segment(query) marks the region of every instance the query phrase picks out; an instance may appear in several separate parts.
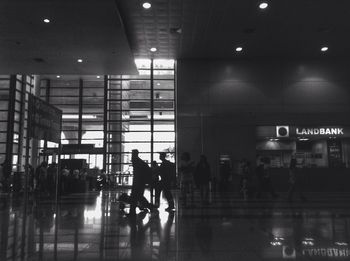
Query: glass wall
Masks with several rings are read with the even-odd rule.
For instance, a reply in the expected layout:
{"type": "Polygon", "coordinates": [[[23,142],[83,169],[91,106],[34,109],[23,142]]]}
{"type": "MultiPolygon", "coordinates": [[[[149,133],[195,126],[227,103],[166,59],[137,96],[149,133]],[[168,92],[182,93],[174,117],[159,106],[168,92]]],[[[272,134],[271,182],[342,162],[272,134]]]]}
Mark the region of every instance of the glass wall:
{"type": "Polygon", "coordinates": [[[107,99],[108,103],[107,113],[107,168],[110,173],[127,173],[132,172],[131,165],[131,150],[138,149],[140,153],[140,157],[149,163],[154,160],[159,162],[159,152],[169,152],[168,156],[170,160],[174,161],[175,143],[175,65],[173,60],[155,60],[153,61],[144,59],[135,61],[139,70],[139,75],[135,76],[109,76],[108,80],[107,99]]]}
{"type": "Polygon", "coordinates": [[[6,150],[8,126],[8,111],[10,92],[10,76],[8,75],[1,75],[0,78],[0,162],[4,161],[6,157],[6,150]]]}
{"type": "MultiPolygon", "coordinates": [[[[0,162],[4,162],[5,158],[12,164],[13,171],[24,171],[24,167],[26,155],[27,122],[28,112],[28,95],[34,91],[34,76],[18,75],[1,75],[0,78],[0,162]]],[[[31,155],[29,152],[29,161],[31,155]]]]}
{"type": "MultiPolygon", "coordinates": [[[[90,168],[97,167],[103,169],[103,156],[104,134],[104,79],[98,76],[58,76],[43,76],[43,80],[41,80],[40,97],[63,111],[62,124],[61,142],[63,146],[63,153],[62,158],[69,159],[85,159],[90,168]],[[79,145],[90,145],[90,151],[85,151],[81,152],[79,146],[79,145]],[[69,150],[69,154],[66,149],[69,145],[73,145],[69,150]]],[[[47,151],[58,146],[58,144],[41,142],[41,149],[47,151]]],[[[51,155],[47,155],[49,163],[53,160],[51,155]]]]}
{"type": "MultiPolygon", "coordinates": [[[[101,169],[105,167],[108,173],[132,173],[131,165],[131,149],[139,149],[140,157],[149,163],[153,160],[159,161],[159,152],[168,152],[169,159],[174,161],[175,149],[175,64],[174,60],[135,60],[139,71],[139,75],[123,76],[42,76],[40,94],[42,98],[63,111],[62,137],[63,151],[62,159],[85,159],[91,168],[97,167],[101,169]],[[65,145],[76,145],[76,148],[82,148],[84,144],[94,148],[88,152],[71,151],[71,153],[64,153],[65,145]]],[[[49,142],[45,144],[42,140],[41,147],[45,152],[58,146],[49,142]]],[[[48,161],[52,161],[52,156],[48,155],[48,161]]]]}

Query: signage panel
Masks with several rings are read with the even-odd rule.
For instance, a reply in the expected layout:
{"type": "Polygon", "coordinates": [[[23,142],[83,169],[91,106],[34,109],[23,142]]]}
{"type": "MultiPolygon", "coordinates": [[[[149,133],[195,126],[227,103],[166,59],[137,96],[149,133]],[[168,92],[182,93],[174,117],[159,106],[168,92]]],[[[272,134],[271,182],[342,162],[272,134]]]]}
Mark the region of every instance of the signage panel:
{"type": "Polygon", "coordinates": [[[33,138],[59,143],[61,137],[61,133],[60,126],[61,128],[62,111],[58,109],[50,104],[31,94],[29,94],[28,109],[28,136],[33,138]]]}

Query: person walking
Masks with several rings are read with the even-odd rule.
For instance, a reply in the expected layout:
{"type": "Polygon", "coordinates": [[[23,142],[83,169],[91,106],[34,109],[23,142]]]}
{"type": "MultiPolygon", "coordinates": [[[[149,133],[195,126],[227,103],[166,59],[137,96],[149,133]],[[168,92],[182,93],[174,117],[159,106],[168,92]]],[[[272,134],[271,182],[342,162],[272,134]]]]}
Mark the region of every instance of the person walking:
{"type": "Polygon", "coordinates": [[[132,189],[131,196],[131,203],[129,215],[131,216],[135,216],[136,214],[136,207],[139,202],[140,206],[143,206],[152,209],[152,206],[143,195],[144,195],[144,191],[146,185],[150,179],[148,176],[151,176],[151,170],[147,163],[140,159],[138,155],[139,155],[139,151],[135,148],[132,152],[133,179],[132,189]]]}
{"type": "Polygon", "coordinates": [[[174,211],[175,209],[174,199],[172,194],[171,191],[172,184],[174,183],[176,179],[175,168],[175,164],[166,159],[166,154],[165,152],[161,152],[159,158],[162,162],[159,169],[160,179],[161,177],[160,184],[160,188],[158,191],[158,195],[156,195],[156,198],[160,199],[160,193],[163,192],[163,195],[166,199],[168,203],[168,208],[164,209],[167,211],[174,211]]]}
{"type": "Polygon", "coordinates": [[[184,152],[181,156],[181,161],[179,169],[180,175],[180,186],[181,194],[183,202],[182,203],[185,208],[187,205],[187,194],[189,193],[191,196],[191,200],[192,206],[194,203],[194,180],[193,176],[194,168],[194,163],[191,159],[190,155],[188,152],[184,152]]]}
{"type": "Polygon", "coordinates": [[[209,185],[211,178],[211,172],[209,164],[205,155],[201,155],[198,163],[195,170],[194,175],[194,179],[196,184],[200,191],[201,201],[203,205],[208,205],[209,203],[209,185]]]}

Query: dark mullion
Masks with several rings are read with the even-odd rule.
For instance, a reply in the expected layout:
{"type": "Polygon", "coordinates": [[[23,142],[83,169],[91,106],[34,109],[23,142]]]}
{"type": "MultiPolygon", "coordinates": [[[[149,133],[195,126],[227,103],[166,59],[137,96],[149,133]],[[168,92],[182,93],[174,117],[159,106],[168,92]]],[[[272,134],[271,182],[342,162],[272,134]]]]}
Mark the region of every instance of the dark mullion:
{"type": "MultiPolygon", "coordinates": [[[[46,83],[46,92],[45,94],[46,102],[50,103],[51,87],[51,80],[48,79],[46,83]]],[[[44,149],[45,153],[48,147],[47,145],[47,141],[45,138],[44,143],[44,149]]],[[[45,156],[45,161],[48,161],[48,156],[45,156]]]]}
{"type": "Polygon", "coordinates": [[[10,76],[9,89],[8,112],[8,118],[7,122],[8,122],[7,128],[8,128],[7,134],[6,151],[6,158],[11,165],[12,166],[13,147],[14,141],[13,143],[14,129],[14,111],[15,103],[16,83],[16,75],[12,75],[10,76]]]}
{"type": "Polygon", "coordinates": [[[20,166],[22,166],[22,159],[24,144],[24,138],[23,140],[24,132],[24,127],[25,101],[26,81],[23,81],[23,78],[27,77],[24,75],[22,75],[21,92],[21,97],[22,103],[21,101],[20,108],[21,112],[20,113],[19,126],[18,149],[17,154],[18,158],[17,167],[17,171],[20,171],[20,166]]]}
{"type": "Polygon", "coordinates": [[[82,136],[82,122],[83,98],[83,80],[81,79],[79,79],[79,100],[78,121],[78,142],[79,146],[81,144],[82,136]]]}

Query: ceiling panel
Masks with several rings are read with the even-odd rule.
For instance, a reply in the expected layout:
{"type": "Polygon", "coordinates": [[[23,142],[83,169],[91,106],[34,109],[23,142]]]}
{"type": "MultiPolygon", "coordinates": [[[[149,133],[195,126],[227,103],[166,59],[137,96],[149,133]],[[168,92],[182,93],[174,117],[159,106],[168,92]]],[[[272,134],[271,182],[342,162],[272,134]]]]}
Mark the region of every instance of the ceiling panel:
{"type": "Polygon", "coordinates": [[[324,44],[330,46],[326,57],[348,57],[350,53],[350,37],[348,33],[350,29],[350,0],[268,0],[269,8],[263,11],[258,8],[259,1],[253,0],[150,0],[152,8],[148,10],[142,9],[142,0],[117,0],[127,31],[135,57],[178,58],[236,58],[279,57],[321,57],[326,55],[320,53],[320,47],[324,44]],[[236,46],[244,46],[243,53],[237,54],[234,50],[236,46]],[[158,47],[157,53],[153,54],[148,50],[152,47],[158,47]],[[181,33],[177,33],[176,29],[181,29],[181,33]]]}
{"type": "Polygon", "coordinates": [[[132,53],[114,0],[76,0],[72,1],[54,0],[1,0],[0,5],[0,72],[5,73],[56,74],[130,74],[137,73],[132,53]],[[43,18],[50,18],[51,24],[43,23],[43,18]],[[82,58],[85,62],[77,63],[77,58],[82,58]]]}

